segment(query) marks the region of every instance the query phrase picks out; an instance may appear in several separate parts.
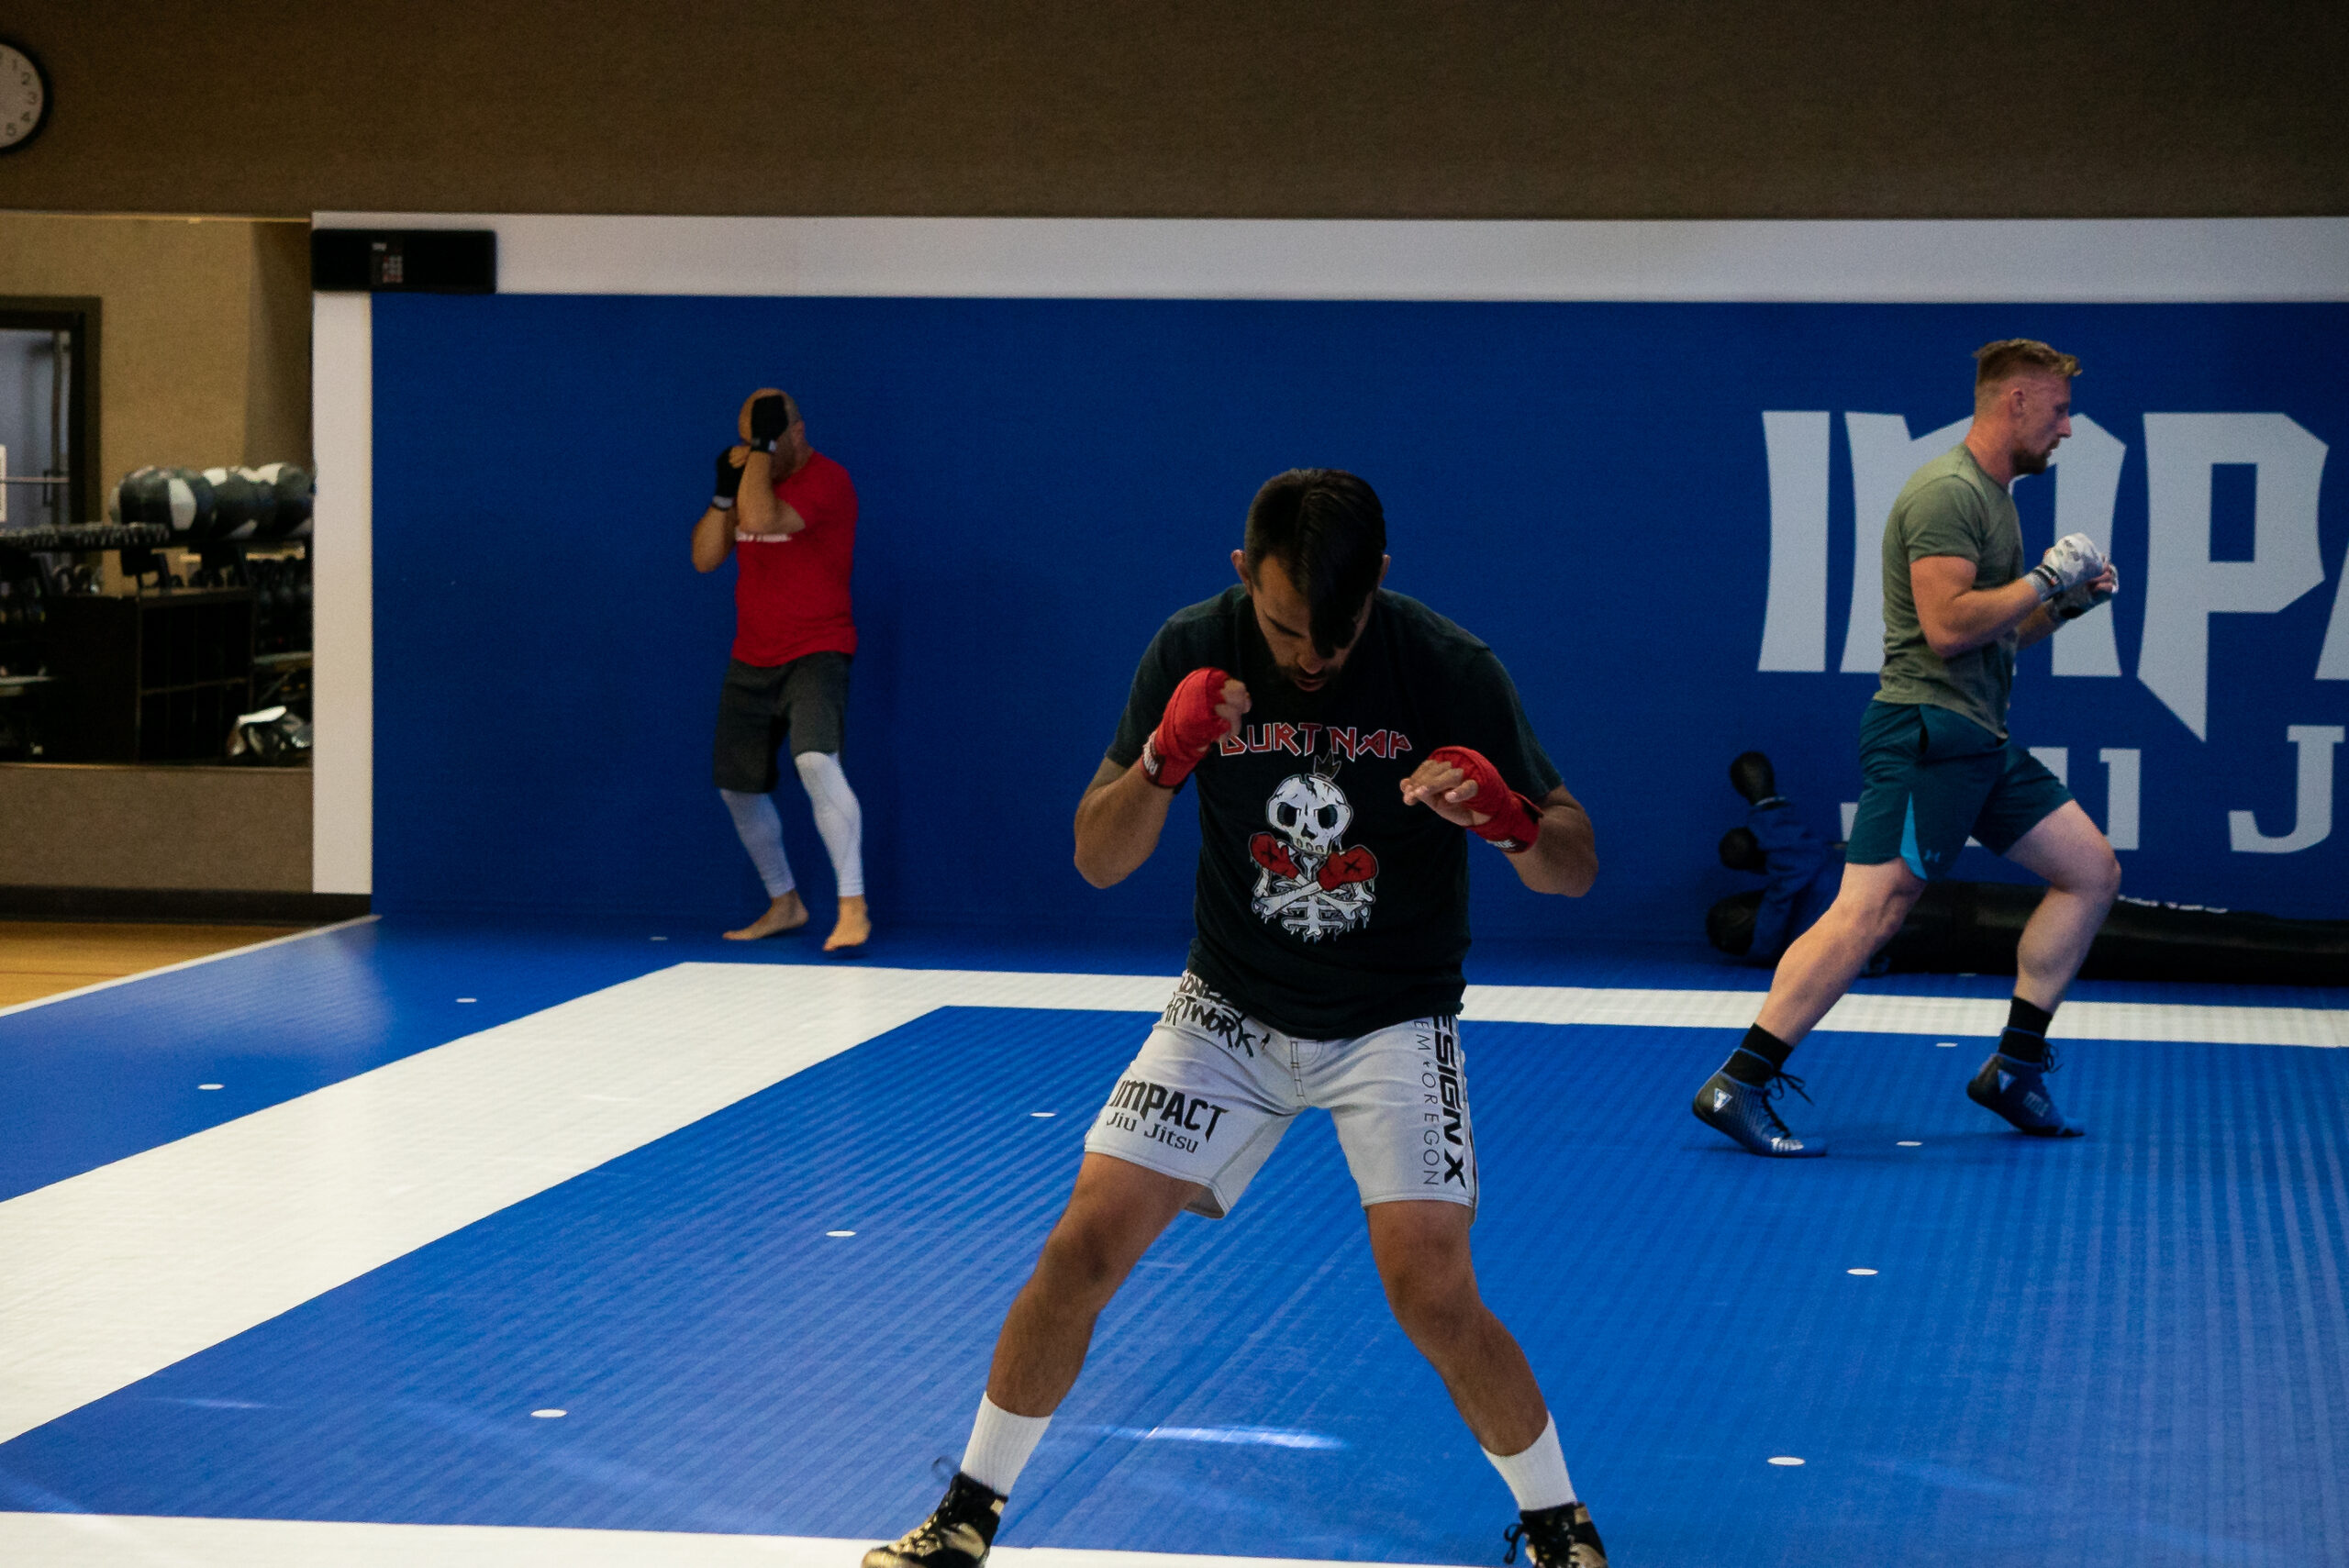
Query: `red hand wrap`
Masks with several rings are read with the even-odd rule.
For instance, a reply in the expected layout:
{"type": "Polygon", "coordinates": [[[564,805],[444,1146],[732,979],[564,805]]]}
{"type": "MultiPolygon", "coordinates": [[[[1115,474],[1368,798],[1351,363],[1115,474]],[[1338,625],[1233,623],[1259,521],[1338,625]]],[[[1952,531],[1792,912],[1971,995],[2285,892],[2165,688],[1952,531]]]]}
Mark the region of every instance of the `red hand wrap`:
{"type": "Polygon", "coordinates": [[[1506,851],[1516,854],[1531,848],[1540,834],[1540,806],[1509,788],[1488,760],[1475,751],[1463,747],[1442,747],[1430,753],[1430,761],[1446,763],[1461,771],[1477,786],[1475,795],[1462,804],[1474,812],[1488,814],[1489,820],[1468,829],[1506,851]]]}
{"type": "Polygon", "coordinates": [[[1140,763],[1152,784],[1170,790],[1179,788],[1207,751],[1230,728],[1216,711],[1230,676],[1218,668],[1201,668],[1186,676],[1170,696],[1160,723],[1143,747],[1140,763]]]}

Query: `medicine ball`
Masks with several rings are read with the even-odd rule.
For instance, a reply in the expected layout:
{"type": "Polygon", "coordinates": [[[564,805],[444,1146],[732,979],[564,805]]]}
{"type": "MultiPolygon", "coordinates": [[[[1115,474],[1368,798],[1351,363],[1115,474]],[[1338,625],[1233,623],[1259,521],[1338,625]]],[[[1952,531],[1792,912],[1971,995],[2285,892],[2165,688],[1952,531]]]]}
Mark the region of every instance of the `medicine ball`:
{"type": "Polygon", "coordinates": [[[299,465],[289,462],[274,462],[249,472],[255,480],[270,484],[276,500],[276,515],[270,531],[257,536],[265,539],[307,538],[310,534],[315,486],[314,477],[299,465]]]}
{"type": "Polygon", "coordinates": [[[251,503],[254,525],[250,538],[272,538],[278,527],[279,504],[273,480],[262,476],[259,470],[247,467],[237,471],[251,487],[251,503]]]}
{"type": "Polygon", "coordinates": [[[184,543],[201,540],[213,521],[215,502],[211,485],[203,475],[188,469],[145,467],[127,474],[117,486],[116,499],[109,508],[109,517],[125,524],[168,526],[184,543]]]}
{"type": "Polygon", "coordinates": [[[107,514],[110,523],[135,525],[144,522],[151,511],[160,517],[168,512],[168,497],[161,471],[150,465],[127,473],[117,483],[109,497],[107,514]]]}
{"type": "Polygon", "coordinates": [[[240,539],[252,538],[257,530],[258,497],[266,496],[273,514],[275,495],[266,484],[257,484],[241,471],[217,466],[202,473],[214,490],[215,508],[210,539],[240,539]]]}
{"type": "Polygon", "coordinates": [[[215,515],[215,499],[211,484],[201,473],[183,467],[162,470],[167,511],[163,515],[143,520],[167,523],[181,539],[191,543],[209,538],[215,515]]]}

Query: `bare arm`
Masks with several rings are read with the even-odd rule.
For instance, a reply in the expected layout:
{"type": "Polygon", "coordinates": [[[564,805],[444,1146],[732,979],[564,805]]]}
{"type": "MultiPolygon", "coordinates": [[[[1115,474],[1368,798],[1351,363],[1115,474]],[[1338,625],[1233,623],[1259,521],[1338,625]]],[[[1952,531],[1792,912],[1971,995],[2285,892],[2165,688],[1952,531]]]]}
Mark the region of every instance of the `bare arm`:
{"type": "MultiPolygon", "coordinates": [[[[1113,886],[1141,866],[1154,851],[1176,790],[1154,784],[1139,761],[1124,768],[1105,758],[1080,802],[1074,824],[1076,867],[1088,883],[1097,887],[1113,886]]],[[[1243,682],[1227,678],[1213,711],[1211,739],[1234,732],[1252,703],[1243,682]]],[[[1166,745],[1163,728],[1153,743],[1166,745]]]]}
{"type": "MultiPolygon", "coordinates": [[[[696,572],[707,574],[723,563],[732,552],[736,512],[713,499],[695,526],[691,541],[691,557],[696,572]]],[[[736,471],[741,469],[747,447],[736,446],[721,456],[721,464],[729,461],[736,471]]],[[[722,465],[713,486],[721,498],[728,493],[728,473],[722,465]]]]}
{"type": "Polygon", "coordinates": [[[791,505],[779,501],[774,493],[774,463],[770,453],[753,448],[745,462],[736,512],[739,531],[755,535],[792,535],[805,529],[805,519],[791,505]]]}
{"type": "Polygon", "coordinates": [[[2021,622],[2018,629],[2018,648],[2028,647],[2052,635],[2063,624],[2052,604],[2043,605],[2021,622]]]}
{"type": "Polygon", "coordinates": [[[1961,556],[1927,556],[1910,562],[1911,590],[1920,627],[1932,651],[1946,660],[1991,644],[2044,611],[2037,591],[2028,576],[1994,589],[1976,589],[1976,563],[1961,556]]]}
{"type": "Polygon", "coordinates": [[[693,565],[697,573],[706,573],[715,570],[729,557],[734,544],[734,513],[712,505],[707,508],[693,530],[691,548],[693,565]]]}
{"type": "MultiPolygon", "coordinates": [[[[1580,897],[1594,884],[1598,870],[1594,828],[1580,803],[1562,785],[1553,789],[1538,806],[1540,828],[1531,847],[1506,857],[1525,884],[1534,892],[1580,897]]],[[[1478,827],[1491,820],[1491,815],[1472,808],[1480,786],[1464,772],[1445,762],[1431,760],[1421,764],[1401,786],[1406,804],[1423,805],[1462,828],[1478,827]]]]}
{"type": "Polygon", "coordinates": [[[1137,762],[1122,769],[1105,758],[1080,801],[1075,818],[1075,865],[1089,884],[1104,889],[1121,881],[1149,859],[1161,837],[1174,793],[1152,784],[1137,762]]]}
{"type": "Polygon", "coordinates": [[[1580,898],[1592,888],[1598,870],[1593,825],[1580,803],[1562,785],[1553,790],[1541,803],[1542,831],[1531,848],[1522,853],[1507,857],[1525,885],[1536,892],[1580,898]]]}
{"type": "MultiPolygon", "coordinates": [[[[1920,626],[1933,651],[1945,660],[1995,642],[2011,629],[2019,633],[2019,646],[2028,646],[2052,634],[2062,623],[2051,602],[2043,603],[2028,576],[1997,589],[1975,589],[1975,563],[1959,557],[1923,557],[1910,564],[1910,582],[1920,626]]],[[[2093,583],[2110,593],[2118,580],[2110,565],[2093,583]]]]}

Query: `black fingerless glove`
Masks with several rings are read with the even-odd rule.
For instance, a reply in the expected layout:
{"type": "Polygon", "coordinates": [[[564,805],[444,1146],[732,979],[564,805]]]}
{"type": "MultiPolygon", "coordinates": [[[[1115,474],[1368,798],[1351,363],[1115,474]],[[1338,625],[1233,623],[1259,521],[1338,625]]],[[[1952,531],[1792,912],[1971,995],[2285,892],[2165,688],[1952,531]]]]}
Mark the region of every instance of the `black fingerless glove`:
{"type": "Polygon", "coordinates": [[[753,445],[770,451],[789,426],[787,406],[781,395],[770,394],[754,399],[750,411],[751,439],[753,445]]]}
{"type": "Polygon", "coordinates": [[[712,506],[720,510],[730,510],[735,506],[743,470],[733,462],[731,448],[721,450],[717,459],[712,506]]]}

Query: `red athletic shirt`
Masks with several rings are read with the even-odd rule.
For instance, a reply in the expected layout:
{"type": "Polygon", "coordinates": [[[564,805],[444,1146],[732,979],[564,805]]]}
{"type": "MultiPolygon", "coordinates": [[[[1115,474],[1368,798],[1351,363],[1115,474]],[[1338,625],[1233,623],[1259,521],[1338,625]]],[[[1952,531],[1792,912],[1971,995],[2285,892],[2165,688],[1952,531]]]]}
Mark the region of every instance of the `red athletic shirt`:
{"type": "Polygon", "coordinates": [[[778,502],[792,506],[807,524],[796,535],[736,533],[738,630],[732,650],[733,659],[753,666],[775,667],[817,651],[855,652],[857,639],[851,611],[850,583],[858,506],[854,487],[843,466],[818,452],[806,464],[774,487],[778,502]]]}

